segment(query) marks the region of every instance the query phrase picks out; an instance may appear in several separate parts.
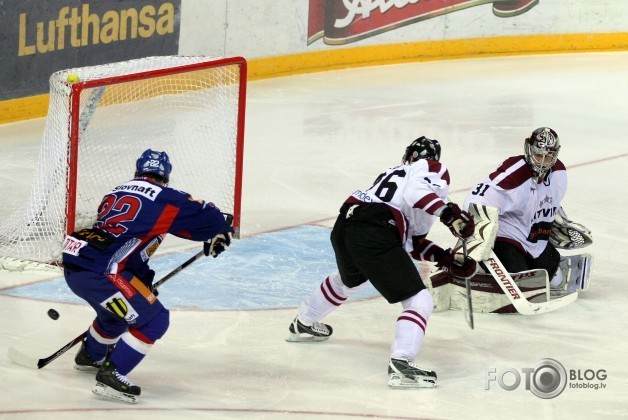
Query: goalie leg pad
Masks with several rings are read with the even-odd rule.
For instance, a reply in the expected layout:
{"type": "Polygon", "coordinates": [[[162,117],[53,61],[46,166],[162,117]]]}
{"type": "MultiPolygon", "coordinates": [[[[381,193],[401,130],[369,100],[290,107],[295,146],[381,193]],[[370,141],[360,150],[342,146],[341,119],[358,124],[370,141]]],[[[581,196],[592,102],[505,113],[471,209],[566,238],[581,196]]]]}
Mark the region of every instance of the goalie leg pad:
{"type": "Polygon", "coordinates": [[[562,256],[560,265],[563,275],[566,280],[566,284],[564,288],[567,293],[582,292],[588,290],[590,283],[590,272],[593,262],[593,258],[591,254],[578,254],[580,255],[566,256],[562,256]]]}
{"type": "Polygon", "coordinates": [[[580,290],[583,291],[587,291],[590,284],[590,271],[592,263],[592,256],[588,254],[583,254],[583,258],[580,262],[580,275],[577,280],[577,284],[580,290]]]}
{"type": "MultiPolygon", "coordinates": [[[[488,273],[478,273],[470,280],[473,311],[477,313],[499,313],[503,314],[514,313],[518,312],[508,297],[497,283],[494,277],[488,273]]],[[[522,297],[532,302],[547,302],[549,298],[548,276],[546,271],[542,269],[537,269],[510,274],[522,293],[522,297]]],[[[450,285],[451,295],[451,309],[463,309],[467,306],[466,299],[466,285],[464,280],[453,278],[450,285]]]]}
{"type": "Polygon", "coordinates": [[[575,285],[577,290],[583,292],[589,289],[590,281],[590,271],[592,264],[592,255],[588,254],[579,254],[581,255],[572,256],[571,259],[572,259],[569,282],[573,281],[575,285]]]}

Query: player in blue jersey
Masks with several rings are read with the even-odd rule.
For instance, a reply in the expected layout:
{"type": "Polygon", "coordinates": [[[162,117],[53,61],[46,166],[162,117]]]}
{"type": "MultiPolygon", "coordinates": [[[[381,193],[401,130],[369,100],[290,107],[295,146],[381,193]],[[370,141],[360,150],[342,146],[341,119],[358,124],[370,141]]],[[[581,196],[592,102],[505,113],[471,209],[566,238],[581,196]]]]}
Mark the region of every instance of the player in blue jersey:
{"type": "Polygon", "coordinates": [[[231,225],[232,217],[224,214],[211,203],[193,199],[190,195],[167,186],[172,168],[168,154],[148,149],[137,159],[135,178],[114,188],[103,198],[98,210],[97,220],[91,229],[78,230],[65,238],[63,249],[64,276],[70,289],[95,309],[96,316],[75,359],[75,369],[96,372],[96,385],[92,392],[106,397],[132,403],[137,402],[141,389],[126,377],[141,361],[151,348],[155,341],[163,336],[169,325],[169,312],[157,298],[152,286],[155,273],[147,264],[167,233],[194,241],[203,241],[205,254],[216,257],[229,246],[233,232],[231,225]]]}

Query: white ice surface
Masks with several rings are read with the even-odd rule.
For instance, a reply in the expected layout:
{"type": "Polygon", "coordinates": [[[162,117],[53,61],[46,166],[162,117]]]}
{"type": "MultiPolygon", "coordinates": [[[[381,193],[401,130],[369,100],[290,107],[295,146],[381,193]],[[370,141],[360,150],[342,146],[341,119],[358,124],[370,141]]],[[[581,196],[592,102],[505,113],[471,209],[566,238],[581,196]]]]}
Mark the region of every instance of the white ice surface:
{"type": "MultiPolygon", "coordinates": [[[[397,164],[406,145],[420,135],[440,139],[452,179],[452,199],[461,203],[466,192],[507,157],[523,152],[523,139],[537,126],[549,125],[561,135],[561,158],[568,168],[570,185],[563,205],[569,217],[593,230],[594,244],[585,251],[595,254],[591,288],[570,306],[554,313],[529,317],[476,314],[476,330],[469,330],[460,311],[434,313],[417,364],[438,371],[438,389],[395,391],[387,388],[386,364],[400,305],[388,305],[381,297],[345,304],[325,320],[335,328],[329,342],[300,345],[283,341],[300,300],[295,297],[293,308],[253,310],[173,309],[170,329],[130,377],[143,388],[141,403],[131,406],[100,400],[90,393],[94,378],[71,370],[75,348],[42,370],[32,371],[13,364],[4,356],[11,345],[37,358],[47,356],[79,334],[90,322],[93,312],[88,306],[0,294],[0,419],[137,418],[289,418],[592,419],[628,417],[628,292],[626,287],[628,236],[627,207],[628,109],[628,53],[589,53],[430,62],[328,72],[251,82],[248,89],[242,231],[244,238],[305,224],[330,226],[343,199],[355,189],[368,186],[382,169],[397,164]],[[607,370],[606,380],[584,381],[605,385],[605,389],[570,389],[553,399],[542,399],[525,390],[523,383],[514,391],[505,391],[494,382],[485,390],[488,370],[527,369],[543,358],[554,358],[568,370],[607,370]],[[45,315],[52,305],[62,316],[54,322],[45,315]]],[[[44,121],[37,120],[0,126],[0,192],[4,203],[27,196],[44,121]]],[[[38,279],[36,273],[0,274],[0,289],[38,279]]],[[[452,242],[447,230],[437,225],[430,236],[445,245],[452,242]]],[[[212,293],[211,278],[197,293],[212,293]]],[[[304,294],[287,288],[285,294],[304,294]]]]}

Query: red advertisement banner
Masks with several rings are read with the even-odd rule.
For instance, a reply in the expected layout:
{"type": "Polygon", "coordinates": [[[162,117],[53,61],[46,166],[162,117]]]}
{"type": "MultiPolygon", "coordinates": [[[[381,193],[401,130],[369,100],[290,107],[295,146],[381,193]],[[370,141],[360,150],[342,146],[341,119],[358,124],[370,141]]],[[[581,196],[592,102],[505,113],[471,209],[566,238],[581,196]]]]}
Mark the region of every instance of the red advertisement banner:
{"type": "Polygon", "coordinates": [[[385,32],[423,20],[475,6],[492,3],[493,14],[499,17],[512,17],[526,12],[539,3],[539,0],[309,0],[308,37],[308,45],[321,38],[326,44],[337,45],[351,43],[385,32]]]}

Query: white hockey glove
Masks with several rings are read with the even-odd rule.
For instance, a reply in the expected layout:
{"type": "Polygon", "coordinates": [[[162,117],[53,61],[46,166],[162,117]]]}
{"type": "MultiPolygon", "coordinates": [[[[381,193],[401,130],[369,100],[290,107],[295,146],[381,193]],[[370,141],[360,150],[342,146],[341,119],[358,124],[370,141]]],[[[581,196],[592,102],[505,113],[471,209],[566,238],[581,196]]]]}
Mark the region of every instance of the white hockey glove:
{"type": "Polygon", "coordinates": [[[229,247],[231,243],[232,235],[232,231],[228,231],[217,235],[210,240],[205,242],[203,249],[206,256],[210,255],[215,258],[229,247]]]}
{"type": "Polygon", "coordinates": [[[581,248],[592,244],[592,236],[591,231],[584,226],[568,219],[566,214],[561,206],[556,216],[552,226],[552,230],[550,235],[549,242],[557,248],[562,249],[568,249],[568,250],[581,248]]]}

